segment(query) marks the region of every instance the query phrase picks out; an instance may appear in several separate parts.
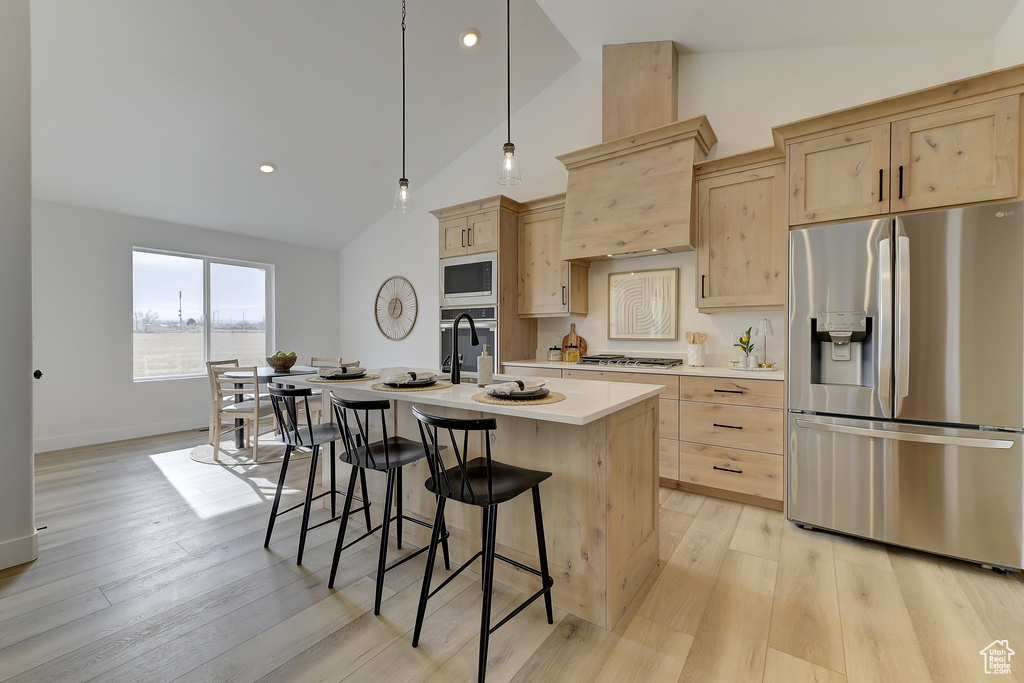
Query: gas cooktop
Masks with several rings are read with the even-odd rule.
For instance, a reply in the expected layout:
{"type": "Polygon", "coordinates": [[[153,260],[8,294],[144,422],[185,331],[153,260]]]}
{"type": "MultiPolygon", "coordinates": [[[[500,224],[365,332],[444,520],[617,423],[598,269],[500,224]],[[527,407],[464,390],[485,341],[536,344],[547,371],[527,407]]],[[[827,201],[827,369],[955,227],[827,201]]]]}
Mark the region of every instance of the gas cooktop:
{"type": "Polygon", "coordinates": [[[658,358],[630,357],[622,355],[610,354],[598,354],[580,357],[579,363],[584,364],[625,367],[671,367],[683,364],[683,360],[675,358],[658,358]]]}

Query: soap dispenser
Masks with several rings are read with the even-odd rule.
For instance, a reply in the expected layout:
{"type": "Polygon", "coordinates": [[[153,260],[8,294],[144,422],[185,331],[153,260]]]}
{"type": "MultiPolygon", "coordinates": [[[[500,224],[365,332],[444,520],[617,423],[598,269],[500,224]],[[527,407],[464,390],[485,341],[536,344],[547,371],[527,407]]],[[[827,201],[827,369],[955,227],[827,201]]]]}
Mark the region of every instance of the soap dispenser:
{"type": "Polygon", "coordinates": [[[494,370],[493,363],[493,357],[486,352],[490,345],[484,344],[483,352],[478,358],[478,386],[485,386],[493,382],[493,374],[494,370]]]}

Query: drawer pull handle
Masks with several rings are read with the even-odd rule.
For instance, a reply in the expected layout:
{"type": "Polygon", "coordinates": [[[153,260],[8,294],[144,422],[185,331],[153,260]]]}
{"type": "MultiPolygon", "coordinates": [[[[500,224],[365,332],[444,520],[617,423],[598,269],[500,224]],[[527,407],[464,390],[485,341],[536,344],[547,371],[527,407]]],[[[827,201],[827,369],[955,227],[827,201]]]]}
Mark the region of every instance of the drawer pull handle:
{"type": "Polygon", "coordinates": [[[742,474],[742,470],[736,470],[725,467],[720,467],[716,465],[712,467],[713,469],[725,472],[728,472],[738,474],[742,474]]]}
{"type": "Polygon", "coordinates": [[[713,424],[714,427],[731,429],[740,430],[744,427],[740,426],[736,426],[714,423],[713,424]]]}
{"type": "Polygon", "coordinates": [[[746,392],[743,390],[730,390],[714,389],[715,394],[716,393],[723,393],[738,394],[742,394],[746,392]]]}

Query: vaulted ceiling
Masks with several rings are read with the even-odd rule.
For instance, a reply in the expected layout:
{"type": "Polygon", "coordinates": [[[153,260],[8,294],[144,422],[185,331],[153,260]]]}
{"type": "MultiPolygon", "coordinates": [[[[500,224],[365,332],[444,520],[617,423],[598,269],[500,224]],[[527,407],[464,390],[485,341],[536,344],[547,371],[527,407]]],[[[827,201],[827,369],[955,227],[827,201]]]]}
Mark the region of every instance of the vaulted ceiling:
{"type": "MultiPolygon", "coordinates": [[[[401,165],[401,0],[32,0],[33,191],[36,198],[322,247],[339,248],[389,210],[401,165]],[[269,177],[256,168],[267,160],[279,168],[269,177]]],[[[582,59],[597,59],[603,44],[673,39],[683,52],[731,51],[995,36],[1017,1],[859,0],[855,2],[720,0],[512,0],[512,109],[522,106],[582,59]]],[[[498,0],[407,0],[408,136],[407,175],[421,185],[505,120],[505,4],[498,0]],[[482,43],[472,51],[461,47],[456,39],[469,26],[481,30],[482,43]]]]}

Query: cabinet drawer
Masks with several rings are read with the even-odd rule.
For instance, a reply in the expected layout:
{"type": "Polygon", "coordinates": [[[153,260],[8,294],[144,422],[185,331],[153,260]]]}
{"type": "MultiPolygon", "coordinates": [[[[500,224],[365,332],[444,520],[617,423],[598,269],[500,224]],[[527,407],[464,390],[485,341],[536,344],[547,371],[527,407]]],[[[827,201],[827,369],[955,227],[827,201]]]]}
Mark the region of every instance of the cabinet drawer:
{"type": "Polygon", "coordinates": [[[783,391],[783,382],[774,380],[755,380],[743,378],[734,379],[730,378],[681,376],[680,396],[682,400],[783,409],[784,402],[783,391]]]}
{"type": "Polygon", "coordinates": [[[658,396],[662,399],[679,399],[679,376],[648,373],[621,372],[594,370],[567,369],[562,372],[562,378],[608,381],[613,382],[618,382],[665,385],[666,389],[658,396]]]}
{"type": "Polygon", "coordinates": [[[679,402],[671,399],[659,399],[659,437],[677,440],[679,438],[678,433],[678,414],[679,402]]]}
{"type": "Polygon", "coordinates": [[[681,442],[679,456],[679,481],[781,501],[783,497],[783,460],[781,456],[756,452],[743,451],[698,444],[681,442]]]}
{"type": "Polygon", "coordinates": [[[747,450],[760,451],[782,455],[785,427],[783,410],[691,402],[680,403],[679,440],[747,450]]]}
{"type": "Polygon", "coordinates": [[[665,479],[678,480],[679,476],[679,442],[674,440],[662,438],[659,441],[659,476],[665,479]]]}
{"type": "Polygon", "coordinates": [[[561,378],[561,370],[556,367],[532,367],[514,366],[502,365],[502,374],[509,375],[513,377],[522,376],[553,378],[561,378]]]}

